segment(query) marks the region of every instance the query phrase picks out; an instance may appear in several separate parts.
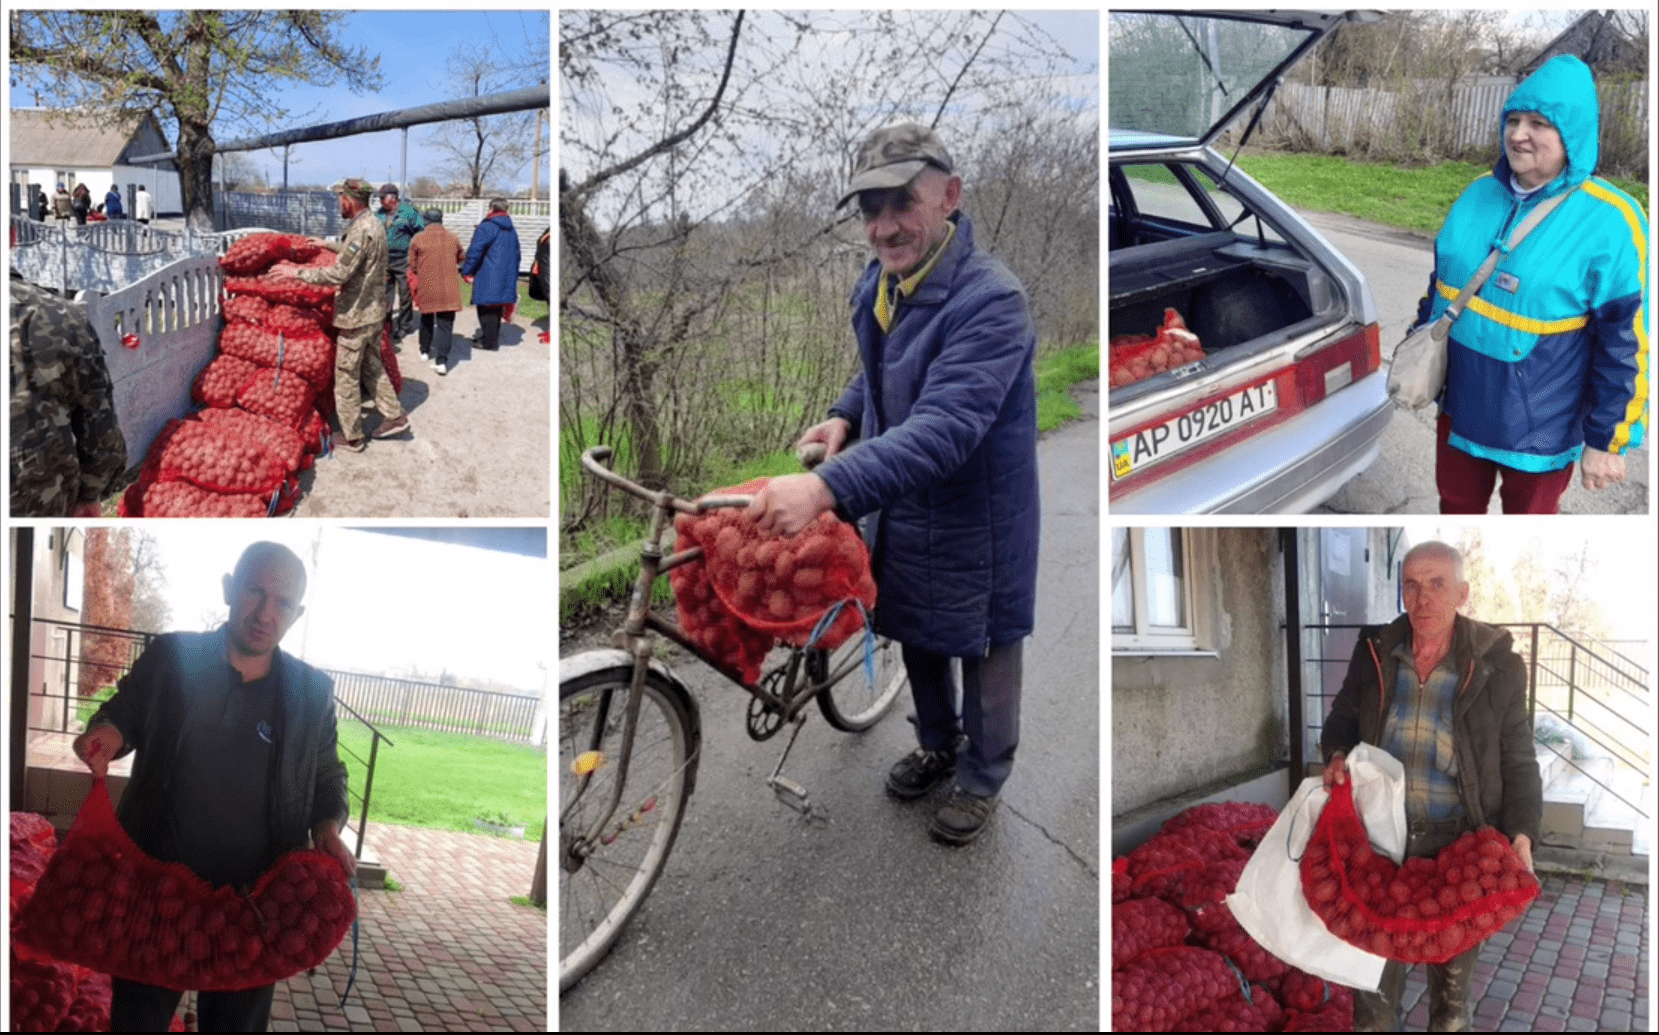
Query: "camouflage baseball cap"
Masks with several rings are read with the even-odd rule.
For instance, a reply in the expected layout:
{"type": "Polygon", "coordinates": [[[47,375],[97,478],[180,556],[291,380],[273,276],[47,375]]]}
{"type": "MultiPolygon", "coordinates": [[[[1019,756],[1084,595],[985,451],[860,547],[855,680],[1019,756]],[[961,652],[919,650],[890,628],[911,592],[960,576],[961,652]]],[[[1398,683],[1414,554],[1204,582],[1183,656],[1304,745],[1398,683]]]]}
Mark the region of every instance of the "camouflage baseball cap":
{"type": "Polygon", "coordinates": [[[367,203],[373,194],[374,189],[370,182],[361,178],[349,178],[331,185],[330,190],[334,192],[353,195],[367,203]]]}
{"type": "Polygon", "coordinates": [[[878,129],[865,139],[857,153],[853,177],[836,207],[840,208],[862,191],[897,188],[908,184],[924,167],[932,166],[948,173],[954,173],[952,160],[937,134],[919,123],[907,122],[878,129]]]}

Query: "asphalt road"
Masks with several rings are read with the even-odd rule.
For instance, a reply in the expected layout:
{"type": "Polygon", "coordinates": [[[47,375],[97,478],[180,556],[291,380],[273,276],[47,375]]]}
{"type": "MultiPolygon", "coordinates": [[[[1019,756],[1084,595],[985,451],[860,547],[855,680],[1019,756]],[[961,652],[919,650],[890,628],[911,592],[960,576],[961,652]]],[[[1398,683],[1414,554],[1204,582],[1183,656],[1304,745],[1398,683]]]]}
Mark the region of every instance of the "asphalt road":
{"type": "Polygon", "coordinates": [[[1098,389],[1092,382],[1078,392],[1088,416],[1045,437],[1039,447],[1043,516],[1036,634],[1026,643],[1021,749],[992,824],[975,844],[955,849],[934,844],[925,832],[932,809],[942,798],[899,804],[882,790],[887,769],[914,746],[905,696],[876,728],[860,736],[838,733],[814,714],[802,732],[784,771],[812,794],[813,814],[803,817],[777,801],[765,785],[788,735],[753,744],[742,730],[747,696],[677,650],[668,661],[691,685],[701,707],[704,738],[696,788],[663,878],[608,957],[560,1001],[560,1030],[1097,1030],[1100,1022],[1098,618],[1099,490],[1098,389]]]}
{"type": "MultiPolygon", "coordinates": [[[[1433,267],[1432,239],[1336,214],[1301,211],[1302,215],[1357,265],[1367,277],[1379,309],[1381,341],[1385,363],[1406,334],[1433,267]]],[[[1382,439],[1382,454],[1371,468],[1345,485],[1316,512],[1332,514],[1437,514],[1439,503],[1434,481],[1435,408],[1431,406],[1415,413],[1397,409],[1382,439]]],[[[1627,453],[1627,478],[1622,484],[1595,493],[1584,489],[1576,474],[1561,502],[1562,514],[1646,514],[1651,473],[1650,449],[1644,447],[1627,453]]],[[[1502,513],[1496,491],[1489,513],[1502,513]]]]}

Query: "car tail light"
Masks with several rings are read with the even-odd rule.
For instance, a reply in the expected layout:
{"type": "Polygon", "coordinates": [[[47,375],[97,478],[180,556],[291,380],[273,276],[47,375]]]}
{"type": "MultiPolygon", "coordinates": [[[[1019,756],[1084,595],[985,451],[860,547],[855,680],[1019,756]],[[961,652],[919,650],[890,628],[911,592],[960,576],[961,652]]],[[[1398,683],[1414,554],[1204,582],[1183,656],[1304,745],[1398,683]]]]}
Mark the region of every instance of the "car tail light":
{"type": "Polygon", "coordinates": [[[1352,334],[1311,352],[1297,356],[1296,377],[1296,395],[1302,407],[1310,406],[1348,385],[1380,369],[1380,345],[1378,324],[1371,323],[1352,334]]]}

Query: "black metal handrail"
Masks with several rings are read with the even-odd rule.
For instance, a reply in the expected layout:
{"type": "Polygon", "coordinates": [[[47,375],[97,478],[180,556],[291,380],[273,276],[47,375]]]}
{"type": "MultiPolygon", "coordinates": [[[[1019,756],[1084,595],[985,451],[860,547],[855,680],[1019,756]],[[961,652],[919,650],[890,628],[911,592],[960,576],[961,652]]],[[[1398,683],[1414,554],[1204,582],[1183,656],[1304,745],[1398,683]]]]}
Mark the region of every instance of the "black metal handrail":
{"type": "MultiPolygon", "coordinates": [[[[364,759],[345,745],[337,745],[337,749],[364,764],[365,779],[363,792],[360,798],[361,805],[357,830],[357,844],[354,854],[360,859],[366,832],[379,744],[383,740],[390,746],[395,746],[394,742],[348,704],[336,698],[336,708],[344,710],[369,730],[372,734],[368,759],[364,759]]],[[[348,796],[350,791],[348,782],[348,796]]]]}
{"type": "MultiPolygon", "coordinates": [[[[1603,666],[1611,678],[1603,679],[1638,697],[1647,691],[1646,668],[1619,653],[1618,663],[1606,657],[1605,653],[1583,643],[1549,623],[1491,623],[1502,627],[1526,630],[1530,633],[1523,651],[1528,663],[1527,702],[1529,717],[1535,720],[1539,706],[1603,749],[1620,762],[1643,772],[1645,760],[1633,756],[1625,745],[1598,737],[1601,728],[1580,715],[1579,695],[1622,721],[1639,735],[1647,732],[1641,724],[1612,706],[1591,688],[1582,685],[1579,670],[1579,656],[1603,666]],[[1546,629],[1569,647],[1565,674],[1555,666],[1556,656],[1545,657],[1540,647],[1540,633],[1546,629]],[[1540,672],[1549,679],[1545,685],[1564,688],[1568,693],[1565,713],[1537,700],[1540,672]]],[[[1630,801],[1549,743],[1537,740],[1569,766],[1646,819],[1648,814],[1639,803],[1630,801]]],[[[1318,631],[1367,628],[1378,623],[1304,623],[1299,627],[1305,631],[1318,631]]],[[[1350,659],[1309,655],[1306,660],[1316,664],[1347,663],[1350,659]]],[[[1651,707],[1637,709],[1640,715],[1652,714],[1651,707]]],[[[1317,735],[1318,725],[1310,722],[1309,728],[1317,735]]],[[[1322,701],[1330,695],[1317,695],[1322,701]]]]}

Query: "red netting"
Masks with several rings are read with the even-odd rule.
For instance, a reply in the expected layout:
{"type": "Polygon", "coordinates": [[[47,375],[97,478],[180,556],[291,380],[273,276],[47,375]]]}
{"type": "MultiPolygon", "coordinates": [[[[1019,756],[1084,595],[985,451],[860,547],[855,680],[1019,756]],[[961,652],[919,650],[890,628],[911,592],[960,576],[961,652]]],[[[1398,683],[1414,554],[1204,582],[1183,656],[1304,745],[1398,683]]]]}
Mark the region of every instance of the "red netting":
{"type": "Polygon", "coordinates": [[[223,301],[223,312],[226,320],[230,322],[240,322],[257,325],[265,325],[269,318],[273,307],[261,297],[250,295],[233,295],[223,301]]]}
{"type": "MultiPolygon", "coordinates": [[[[839,602],[853,600],[873,608],[877,591],[870,572],[868,551],[854,527],[823,513],[794,538],[763,532],[737,508],[724,508],[697,515],[681,514],[675,523],[680,548],[703,547],[703,563],[684,565],[670,572],[681,628],[713,657],[741,673],[746,682],[758,680],[760,666],[776,638],[803,647],[822,618],[839,602]]],[[[817,642],[827,650],[838,646],[862,627],[863,619],[856,606],[845,606],[817,642]]],[[[762,478],[715,492],[719,495],[757,493],[769,480],[762,478]]]]}
{"type": "Polygon", "coordinates": [[[192,387],[193,400],[211,407],[227,408],[236,405],[237,394],[259,371],[257,365],[238,357],[221,354],[209,363],[198,375],[192,387]]]}
{"type": "Polygon", "coordinates": [[[394,395],[400,394],[403,386],[403,378],[398,363],[396,354],[392,347],[390,336],[390,327],[383,327],[380,345],[380,356],[385,372],[391,383],[394,395]]]}
{"type": "Polygon", "coordinates": [[[1184,1019],[1239,991],[1241,981],[1220,955],[1201,948],[1181,946],[1156,949],[1142,954],[1113,973],[1113,1031],[1170,1032],[1184,1019]]]}
{"type": "Polygon", "coordinates": [[[139,475],[140,480],[161,481],[181,479],[218,493],[250,493],[266,497],[283,482],[290,469],[260,441],[238,426],[222,421],[172,420],[158,433],[139,475]]]}
{"type": "Polygon", "coordinates": [[[1279,1005],[1265,989],[1250,986],[1248,998],[1241,990],[1236,989],[1213,1004],[1191,1015],[1170,1030],[1181,1032],[1266,1032],[1277,1030],[1282,1020],[1282,1011],[1279,1005]]]}
{"type": "Polygon", "coordinates": [[[1271,828],[1278,816],[1278,810],[1266,805],[1255,803],[1220,802],[1203,804],[1185,810],[1169,820],[1161,828],[1161,832],[1168,833],[1194,826],[1202,826],[1225,833],[1243,847],[1254,847],[1271,828]]]}
{"type": "Polygon", "coordinates": [[[144,855],[120,827],[102,781],[96,779],[85,805],[13,927],[15,940],[55,957],[122,978],[175,989],[240,990],[274,983],[321,963],[339,945],[356,914],[346,871],[330,856],[311,849],[288,852],[243,895],[231,887],[214,889],[180,864],[159,862],[144,855]]]}
{"type": "Polygon", "coordinates": [[[238,391],[236,401],[241,408],[270,418],[288,427],[297,429],[302,426],[316,396],[316,389],[306,380],[294,372],[264,369],[238,391]]]}
{"type": "Polygon", "coordinates": [[[219,517],[225,518],[264,517],[271,513],[268,501],[251,494],[222,494],[198,487],[184,480],[160,481],[141,481],[133,482],[124,493],[118,508],[118,517],[176,518],[219,517]]]}
{"type": "MultiPolygon", "coordinates": [[[[258,296],[272,303],[281,303],[302,308],[318,309],[327,306],[331,309],[336,290],[334,286],[309,284],[294,277],[293,272],[302,267],[298,264],[278,263],[263,275],[248,277],[226,277],[225,290],[232,294],[244,294],[258,296]]],[[[324,252],[329,262],[314,261],[305,265],[312,267],[332,265],[334,253],[324,252]]]]}
{"type": "Polygon", "coordinates": [[[303,308],[281,303],[269,306],[268,316],[262,322],[269,330],[290,334],[304,334],[324,331],[332,326],[332,307],[303,308]]]}
{"type": "Polygon", "coordinates": [[[312,464],[299,431],[279,424],[269,418],[240,409],[208,409],[197,411],[193,418],[206,424],[222,424],[262,445],[283,467],[287,473],[303,470],[312,464]]]}
{"type": "Polygon", "coordinates": [[[302,235],[271,233],[249,234],[231,245],[220,261],[221,268],[230,275],[245,275],[259,273],[280,260],[309,261],[325,250],[302,235]]]}
{"type": "Polygon", "coordinates": [[[1369,952],[1405,962],[1444,963],[1488,937],[1523,912],[1539,891],[1539,885],[1504,835],[1489,826],[1462,836],[1433,859],[1413,858],[1399,866],[1373,850],[1353,803],[1351,783],[1335,785],[1301,861],[1304,894],[1312,910],[1338,938],[1369,952]]]}
{"type": "Polygon", "coordinates": [[[263,368],[297,372],[310,384],[315,387],[328,380],[334,365],[335,346],[332,340],[320,330],[291,334],[237,321],[225,325],[219,344],[223,353],[245,359],[263,368]]]}
{"type": "Polygon", "coordinates": [[[10,818],[10,872],[11,886],[15,895],[20,885],[31,888],[39,878],[56,846],[56,829],[44,816],[32,813],[11,813],[10,818]]]}
{"type": "Polygon", "coordinates": [[[1144,898],[1128,901],[1114,906],[1111,912],[1112,926],[1111,952],[1113,969],[1117,968],[1145,952],[1155,948],[1183,944],[1191,930],[1185,912],[1177,906],[1158,898],[1144,898]]]}
{"type": "Polygon", "coordinates": [[[1201,360],[1205,355],[1198,337],[1188,329],[1179,313],[1174,308],[1166,308],[1163,325],[1152,335],[1121,335],[1110,340],[1109,369],[1111,387],[1127,385],[1161,372],[1201,360]]]}

